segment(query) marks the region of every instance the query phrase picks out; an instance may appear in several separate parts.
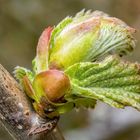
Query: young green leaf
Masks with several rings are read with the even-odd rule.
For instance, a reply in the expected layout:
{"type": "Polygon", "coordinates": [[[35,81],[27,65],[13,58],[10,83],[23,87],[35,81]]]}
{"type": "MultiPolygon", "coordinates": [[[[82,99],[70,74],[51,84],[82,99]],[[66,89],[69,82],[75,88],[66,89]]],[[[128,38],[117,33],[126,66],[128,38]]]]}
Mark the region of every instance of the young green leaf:
{"type": "MultiPolygon", "coordinates": [[[[131,106],[139,110],[140,110],[140,68],[138,64],[128,63],[130,62],[125,62],[121,60],[115,56],[111,56],[107,58],[104,61],[95,63],[88,62],[78,63],[73,65],[66,69],[65,72],[69,77],[71,81],[72,89],[72,90],[71,94],[77,96],[77,98],[93,99],[100,100],[110,105],[118,108],[122,108],[126,106],[131,106]]],[[[67,98],[71,98],[71,96],[67,96],[67,98]]]]}
{"type": "Polygon", "coordinates": [[[77,96],[73,95],[75,96],[68,96],[66,97],[65,95],[65,99],[69,102],[73,103],[74,105],[74,107],[79,108],[94,108],[96,104],[96,100],[95,99],[87,98],[77,96]]]}
{"type": "Polygon", "coordinates": [[[82,11],[75,16],[76,17],[71,18],[67,18],[55,28],[54,29],[51,38],[51,42],[50,44],[51,46],[49,58],[50,67],[53,67],[65,69],[71,65],[75,63],[82,62],[89,62],[94,61],[103,56],[108,54],[109,53],[115,53],[121,55],[127,54],[132,51],[135,46],[135,40],[132,35],[135,31],[135,29],[131,28],[125,24],[125,23],[118,19],[113,17],[110,17],[102,12],[97,11],[93,12],[89,11],[86,12],[82,11]]]}
{"type": "Polygon", "coordinates": [[[21,83],[22,83],[23,77],[26,76],[28,77],[30,81],[33,81],[34,77],[34,74],[29,70],[23,67],[18,66],[17,67],[16,66],[14,70],[13,74],[14,72],[14,77],[21,83]]]}
{"type": "Polygon", "coordinates": [[[71,17],[67,17],[61,21],[53,30],[51,35],[50,42],[51,46],[49,47],[53,48],[54,47],[54,43],[55,39],[67,25],[71,23],[73,19],[71,17]]]}

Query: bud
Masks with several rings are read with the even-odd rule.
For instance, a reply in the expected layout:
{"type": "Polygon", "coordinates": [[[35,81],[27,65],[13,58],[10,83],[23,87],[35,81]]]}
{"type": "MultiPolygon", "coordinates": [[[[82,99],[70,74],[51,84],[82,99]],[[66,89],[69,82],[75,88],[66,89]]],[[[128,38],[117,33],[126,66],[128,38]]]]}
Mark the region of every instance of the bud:
{"type": "Polygon", "coordinates": [[[50,68],[53,67],[60,68],[64,69],[71,65],[78,62],[93,61],[94,61],[102,56],[106,55],[108,53],[118,53],[119,55],[123,55],[128,53],[132,51],[135,45],[135,41],[132,35],[132,34],[135,30],[126,25],[124,22],[116,18],[112,17],[110,17],[102,12],[97,11],[93,12],[89,11],[86,12],[82,11],[72,18],[68,17],[62,21],[59,25],[55,27],[52,33],[50,44],[51,49],[50,50],[50,54],[49,58],[50,68]]]}
{"type": "Polygon", "coordinates": [[[35,78],[33,82],[33,87],[35,91],[37,97],[41,102],[42,97],[46,97],[46,99],[52,102],[55,102],[62,98],[63,96],[69,92],[70,88],[70,83],[69,79],[62,71],[54,70],[47,70],[49,71],[45,71],[38,74],[35,78]]]}

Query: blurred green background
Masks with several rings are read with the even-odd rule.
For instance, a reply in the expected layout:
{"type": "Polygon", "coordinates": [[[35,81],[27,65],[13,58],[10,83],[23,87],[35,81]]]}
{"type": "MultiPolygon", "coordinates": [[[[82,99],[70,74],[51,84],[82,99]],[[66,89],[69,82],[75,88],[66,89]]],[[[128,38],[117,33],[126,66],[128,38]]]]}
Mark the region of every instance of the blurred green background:
{"type": "MultiPolygon", "coordinates": [[[[51,26],[55,25],[65,17],[68,15],[73,15],[84,8],[86,9],[99,10],[106,12],[112,16],[117,17],[121,19],[131,26],[137,29],[137,32],[135,36],[137,40],[137,46],[133,54],[127,57],[127,59],[131,59],[131,61],[140,61],[140,46],[140,31],[139,33],[140,25],[140,0],[0,0],[0,63],[7,69],[12,73],[14,67],[18,65],[26,67],[31,69],[31,61],[35,55],[35,51],[38,40],[41,33],[47,26],[51,26]]],[[[99,102],[95,109],[96,110],[83,110],[73,111],[62,116],[59,124],[64,135],[67,140],[78,140],[76,139],[85,140],[140,140],[140,113],[135,110],[130,108],[126,108],[125,110],[117,109],[112,108],[105,104],[99,102]]],[[[10,140],[11,138],[5,130],[1,126],[0,133],[0,140],[10,140]]]]}

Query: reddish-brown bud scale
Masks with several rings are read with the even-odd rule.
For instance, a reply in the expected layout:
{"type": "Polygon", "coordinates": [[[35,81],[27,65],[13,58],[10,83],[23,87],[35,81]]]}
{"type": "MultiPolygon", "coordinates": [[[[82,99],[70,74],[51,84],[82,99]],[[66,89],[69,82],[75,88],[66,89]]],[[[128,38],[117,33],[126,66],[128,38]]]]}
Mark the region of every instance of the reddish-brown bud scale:
{"type": "Polygon", "coordinates": [[[36,92],[41,92],[41,96],[42,95],[48,98],[50,101],[55,102],[62,98],[63,96],[69,92],[70,88],[70,81],[68,77],[68,76],[65,75],[64,72],[57,70],[47,70],[49,71],[45,71],[40,73],[35,77],[34,82],[35,86],[37,86],[38,91],[36,92]]]}
{"type": "Polygon", "coordinates": [[[35,97],[34,88],[33,90],[32,85],[30,81],[27,76],[24,76],[23,79],[22,83],[25,91],[28,96],[33,99],[36,100],[35,97]]]}

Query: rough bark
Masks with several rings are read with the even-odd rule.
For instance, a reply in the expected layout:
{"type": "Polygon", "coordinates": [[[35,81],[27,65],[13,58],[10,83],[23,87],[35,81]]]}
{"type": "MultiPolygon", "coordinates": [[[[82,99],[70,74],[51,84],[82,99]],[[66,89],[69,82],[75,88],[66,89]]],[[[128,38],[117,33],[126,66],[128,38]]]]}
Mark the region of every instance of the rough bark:
{"type": "Polygon", "coordinates": [[[33,140],[64,140],[64,139],[61,133],[56,126],[59,118],[55,118],[51,120],[49,119],[43,119],[33,111],[32,107],[25,94],[20,88],[18,84],[10,74],[4,69],[2,65],[0,65],[0,120],[3,125],[11,135],[13,139],[24,140],[32,139],[33,140]]]}

